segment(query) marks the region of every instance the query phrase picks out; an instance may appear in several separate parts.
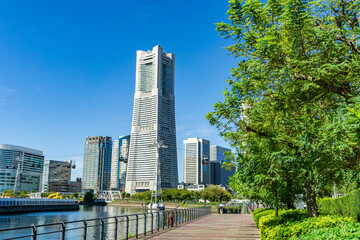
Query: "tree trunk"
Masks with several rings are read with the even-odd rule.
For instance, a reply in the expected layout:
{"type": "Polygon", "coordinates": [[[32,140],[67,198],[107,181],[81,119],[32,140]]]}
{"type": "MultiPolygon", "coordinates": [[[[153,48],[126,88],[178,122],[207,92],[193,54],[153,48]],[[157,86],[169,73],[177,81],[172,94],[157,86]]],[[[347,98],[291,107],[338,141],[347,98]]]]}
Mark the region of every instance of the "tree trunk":
{"type": "Polygon", "coordinates": [[[305,180],[306,196],[306,200],[308,215],[308,217],[317,217],[318,215],[318,211],[316,201],[316,193],[313,187],[313,184],[311,180],[307,177],[305,180]]]}
{"type": "Polygon", "coordinates": [[[274,194],[275,196],[275,217],[278,217],[278,199],[276,191],[274,194]]]}

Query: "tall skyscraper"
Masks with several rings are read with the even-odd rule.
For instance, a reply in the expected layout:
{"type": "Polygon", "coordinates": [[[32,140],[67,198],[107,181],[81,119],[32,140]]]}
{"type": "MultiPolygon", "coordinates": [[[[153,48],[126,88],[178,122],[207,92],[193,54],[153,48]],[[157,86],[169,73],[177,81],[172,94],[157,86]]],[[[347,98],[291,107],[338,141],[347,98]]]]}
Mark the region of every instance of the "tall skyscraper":
{"type": "Polygon", "coordinates": [[[130,139],[130,135],[126,135],[128,136],[119,137],[119,139],[118,140],[114,140],[113,145],[112,155],[111,172],[111,178],[110,189],[113,190],[119,190],[124,191],[125,189],[127,166],[127,165],[129,153],[130,139]]]}
{"type": "Polygon", "coordinates": [[[184,183],[193,184],[197,185],[200,184],[210,184],[209,154],[210,156],[210,141],[200,138],[189,138],[183,141],[183,150],[184,148],[183,157],[183,179],[184,183]]]}
{"type": "Polygon", "coordinates": [[[5,190],[14,190],[14,186],[16,181],[18,191],[33,191],[31,190],[39,191],[41,187],[41,178],[43,170],[44,160],[44,156],[42,151],[37,150],[24,147],[20,146],[4,144],[0,144],[0,192],[3,192],[5,190]]]}
{"type": "Polygon", "coordinates": [[[156,45],[152,51],[137,51],[136,76],[136,83],[134,101],[133,120],[132,124],[130,148],[126,184],[126,192],[132,193],[155,189],[154,186],[156,163],[156,148],[149,146],[157,140],[162,142],[169,148],[160,148],[159,155],[161,186],[164,188],[176,188],[178,181],[177,159],[176,138],[175,114],[174,79],[174,54],[168,53],[164,53],[162,47],[156,45]]]}
{"type": "Polygon", "coordinates": [[[210,145],[210,184],[220,185],[221,184],[225,185],[229,185],[229,178],[235,173],[235,169],[228,171],[224,168],[222,166],[223,162],[225,162],[225,154],[223,153],[231,151],[230,149],[222,147],[216,145],[212,145],[211,147],[210,145]]]}
{"type": "Polygon", "coordinates": [[[108,190],[110,185],[111,156],[112,152],[112,141],[111,137],[103,136],[95,136],[93,137],[88,137],[86,138],[84,154],[83,171],[83,180],[82,187],[83,191],[87,191],[91,190],[96,193],[103,190],[108,190]]]}

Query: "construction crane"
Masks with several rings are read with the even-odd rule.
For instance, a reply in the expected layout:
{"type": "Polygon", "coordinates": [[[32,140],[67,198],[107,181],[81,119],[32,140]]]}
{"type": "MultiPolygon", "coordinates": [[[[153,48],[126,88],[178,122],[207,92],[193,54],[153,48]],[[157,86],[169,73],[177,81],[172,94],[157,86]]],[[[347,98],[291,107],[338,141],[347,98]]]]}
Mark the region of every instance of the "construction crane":
{"type": "Polygon", "coordinates": [[[48,196],[47,199],[62,199],[62,195],[59,194],[59,192],[55,192],[57,193],[53,193],[48,196]]]}
{"type": "Polygon", "coordinates": [[[5,190],[2,194],[2,198],[13,198],[16,197],[12,194],[8,192],[5,192],[5,190]]]}

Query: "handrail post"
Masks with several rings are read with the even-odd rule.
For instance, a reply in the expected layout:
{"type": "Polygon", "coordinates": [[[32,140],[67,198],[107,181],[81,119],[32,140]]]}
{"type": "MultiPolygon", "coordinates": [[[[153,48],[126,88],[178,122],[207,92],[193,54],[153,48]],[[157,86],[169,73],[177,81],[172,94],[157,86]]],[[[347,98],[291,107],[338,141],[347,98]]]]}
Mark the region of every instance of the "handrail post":
{"type": "Polygon", "coordinates": [[[185,209],[183,209],[182,212],[181,217],[181,221],[182,219],[181,223],[184,223],[185,217],[185,209]]]}
{"type": "Polygon", "coordinates": [[[114,235],[115,238],[113,239],[117,240],[117,237],[118,233],[117,235],[118,229],[118,220],[116,216],[115,218],[115,237],[114,235]]]}
{"type": "Polygon", "coordinates": [[[64,222],[61,222],[61,240],[65,240],[65,233],[66,229],[65,224],[64,222]]]}
{"type": "Polygon", "coordinates": [[[105,226],[103,218],[100,218],[101,222],[101,232],[100,239],[103,240],[104,240],[104,233],[105,235],[104,230],[104,224],[105,226]]]}
{"type": "Polygon", "coordinates": [[[177,226],[178,214],[178,212],[175,208],[175,219],[174,217],[175,222],[175,226],[177,226]]]}
{"type": "Polygon", "coordinates": [[[85,220],[83,220],[84,226],[84,240],[88,239],[87,238],[87,221],[85,220]]]}
{"type": "Polygon", "coordinates": [[[151,234],[153,234],[153,214],[154,213],[150,212],[151,216],[151,234]]]}
{"type": "Polygon", "coordinates": [[[32,240],[36,240],[37,238],[37,230],[35,225],[34,224],[31,226],[32,230],[32,238],[31,236],[32,240]]]}
{"type": "Polygon", "coordinates": [[[162,222],[162,227],[164,231],[165,227],[165,211],[162,211],[162,214],[163,218],[161,222],[162,222]]]}
{"type": "Polygon", "coordinates": [[[160,225],[160,220],[159,211],[155,212],[157,213],[157,231],[159,231],[160,225]]]}
{"type": "Polygon", "coordinates": [[[167,224],[167,228],[169,228],[169,225],[170,215],[169,211],[166,211],[166,216],[167,222],[166,220],[167,224]]]}
{"type": "Polygon", "coordinates": [[[135,237],[137,240],[138,236],[138,214],[135,214],[136,219],[135,230],[135,237]]]}
{"type": "Polygon", "coordinates": [[[129,219],[128,215],[125,215],[126,219],[126,223],[125,238],[127,240],[128,239],[129,231],[129,219]]]}
{"type": "Polygon", "coordinates": [[[144,236],[146,236],[146,225],[147,219],[147,215],[148,214],[144,213],[144,236]]]}

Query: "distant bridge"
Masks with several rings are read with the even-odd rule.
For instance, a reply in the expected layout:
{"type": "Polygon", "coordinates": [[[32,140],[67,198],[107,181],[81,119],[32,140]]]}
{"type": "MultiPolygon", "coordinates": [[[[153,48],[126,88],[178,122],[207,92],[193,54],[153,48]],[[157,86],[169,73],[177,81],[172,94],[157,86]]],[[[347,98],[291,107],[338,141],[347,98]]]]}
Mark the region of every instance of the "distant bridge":
{"type": "Polygon", "coordinates": [[[99,192],[97,196],[97,199],[103,199],[108,203],[109,203],[117,199],[122,199],[121,192],[119,191],[105,190],[100,192],[99,192]]]}

